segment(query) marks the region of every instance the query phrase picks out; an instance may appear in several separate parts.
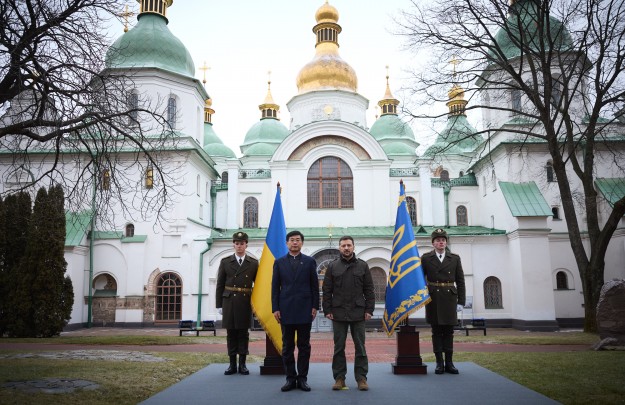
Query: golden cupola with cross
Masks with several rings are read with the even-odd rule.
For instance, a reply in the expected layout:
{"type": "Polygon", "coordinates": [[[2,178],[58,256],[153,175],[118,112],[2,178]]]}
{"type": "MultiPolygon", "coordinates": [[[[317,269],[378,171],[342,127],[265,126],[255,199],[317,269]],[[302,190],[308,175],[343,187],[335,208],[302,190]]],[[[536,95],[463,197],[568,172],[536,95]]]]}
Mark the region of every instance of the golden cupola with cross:
{"type": "Polygon", "coordinates": [[[313,59],[300,70],[296,82],[299,94],[320,90],[332,90],[336,89],[357,92],[357,77],[353,68],[341,58],[338,51],[339,47],[338,36],[343,28],[338,24],[339,16],[338,10],[327,2],[317,10],[315,17],[317,22],[313,28],[316,38],[316,53],[313,59]]]}

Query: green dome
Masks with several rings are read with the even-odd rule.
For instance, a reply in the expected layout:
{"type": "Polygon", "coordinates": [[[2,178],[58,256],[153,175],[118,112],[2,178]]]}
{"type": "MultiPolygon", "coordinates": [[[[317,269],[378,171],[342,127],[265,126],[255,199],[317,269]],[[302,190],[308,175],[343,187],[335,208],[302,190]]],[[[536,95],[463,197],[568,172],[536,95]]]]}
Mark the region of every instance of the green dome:
{"type": "MultiPolygon", "coordinates": [[[[541,40],[538,36],[538,26],[547,27],[547,23],[538,21],[538,6],[536,0],[517,0],[510,8],[509,16],[504,27],[499,30],[495,36],[494,41],[500,48],[508,60],[521,56],[521,49],[516,45],[523,41],[528,44],[531,49],[538,50],[542,47],[540,44],[541,40]],[[523,28],[523,37],[520,33],[518,20],[523,28]]],[[[572,49],[572,40],[570,34],[562,22],[554,18],[549,16],[548,26],[550,27],[549,33],[551,38],[544,38],[545,44],[553,44],[553,50],[564,51],[572,49]]],[[[498,59],[491,51],[488,56],[492,59],[498,59]]]]}
{"type": "Polygon", "coordinates": [[[244,154],[247,156],[272,156],[279,145],[277,144],[257,143],[247,148],[246,147],[244,154]]]}
{"type": "Polygon", "coordinates": [[[448,117],[447,125],[438,136],[434,144],[427,149],[425,156],[431,156],[439,153],[450,154],[460,154],[474,151],[482,139],[479,135],[475,135],[476,131],[468,121],[466,115],[453,115],[448,117]]]}
{"type": "Polygon", "coordinates": [[[398,116],[393,114],[387,114],[380,117],[374,122],[369,131],[374,138],[379,141],[386,139],[405,139],[415,141],[414,133],[408,124],[400,120],[398,116]]]}
{"type": "Polygon", "coordinates": [[[285,125],[275,118],[263,118],[249,129],[241,146],[242,152],[246,155],[272,155],[273,153],[284,139],[288,136],[289,132],[285,125]],[[256,144],[260,147],[255,148],[256,144]],[[269,154],[269,148],[271,149],[269,154]]]}
{"type": "Polygon", "coordinates": [[[136,26],[121,36],[109,49],[106,56],[106,67],[111,68],[157,68],[191,77],[195,77],[195,66],[190,54],[182,42],[172,34],[168,27],[166,18],[157,14],[145,13],[139,15],[136,26]]]}
{"type": "Polygon", "coordinates": [[[235,158],[236,156],[233,151],[224,144],[215,132],[211,123],[206,123],[205,121],[204,126],[203,150],[211,156],[217,156],[231,158],[235,158]]]}
{"type": "Polygon", "coordinates": [[[416,148],[420,145],[415,139],[414,133],[408,124],[404,122],[395,114],[385,114],[378,118],[371,127],[369,131],[373,138],[378,141],[388,156],[393,155],[405,155],[416,156],[416,148]]]}
{"type": "Polygon", "coordinates": [[[381,145],[383,149],[388,156],[395,155],[416,156],[416,146],[414,147],[402,142],[393,141],[389,142],[382,142],[381,145]]]}

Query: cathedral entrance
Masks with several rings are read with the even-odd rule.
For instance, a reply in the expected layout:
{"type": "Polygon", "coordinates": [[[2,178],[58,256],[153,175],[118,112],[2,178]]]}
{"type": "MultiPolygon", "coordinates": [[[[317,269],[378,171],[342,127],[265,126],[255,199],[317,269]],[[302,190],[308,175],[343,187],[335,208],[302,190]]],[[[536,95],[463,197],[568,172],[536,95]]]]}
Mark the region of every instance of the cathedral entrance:
{"type": "Polygon", "coordinates": [[[158,278],[156,288],[155,318],[155,322],[160,323],[172,323],[181,320],[182,307],[182,283],[180,277],[174,273],[169,272],[163,274],[158,278]]]}

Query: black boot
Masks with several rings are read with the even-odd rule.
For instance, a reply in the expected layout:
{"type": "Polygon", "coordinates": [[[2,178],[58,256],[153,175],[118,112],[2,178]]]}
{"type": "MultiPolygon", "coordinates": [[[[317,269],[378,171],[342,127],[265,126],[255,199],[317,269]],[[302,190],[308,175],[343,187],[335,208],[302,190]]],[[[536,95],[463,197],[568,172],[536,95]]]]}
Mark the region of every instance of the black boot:
{"type": "Polygon", "coordinates": [[[237,373],[236,356],[237,355],[231,355],[229,356],[230,362],[230,364],[228,368],[224,373],[224,375],[231,375],[237,373]]]}
{"type": "Polygon", "coordinates": [[[444,373],[444,369],[443,354],[440,352],[436,352],[435,355],[436,359],[436,363],[435,374],[442,374],[444,373]]]}
{"type": "Polygon", "coordinates": [[[246,355],[239,355],[239,368],[238,370],[240,374],[245,375],[249,375],[249,371],[247,367],[246,366],[246,355]]]}
{"type": "Polygon", "coordinates": [[[453,352],[445,352],[445,367],[444,371],[451,374],[459,374],[459,370],[454,366],[452,359],[453,352]]]}

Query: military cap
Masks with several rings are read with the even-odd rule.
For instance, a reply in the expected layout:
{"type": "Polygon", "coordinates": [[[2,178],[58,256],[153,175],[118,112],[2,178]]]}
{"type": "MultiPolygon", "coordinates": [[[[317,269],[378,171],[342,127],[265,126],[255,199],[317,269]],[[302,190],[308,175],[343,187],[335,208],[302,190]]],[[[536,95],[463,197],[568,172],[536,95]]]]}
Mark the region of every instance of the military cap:
{"type": "Polygon", "coordinates": [[[233,235],[233,242],[240,241],[248,242],[248,235],[244,232],[238,231],[240,232],[235,232],[233,235]]]}
{"type": "Polygon", "coordinates": [[[431,240],[434,241],[434,239],[439,238],[437,237],[442,237],[448,240],[448,238],[447,234],[445,230],[441,228],[438,228],[434,230],[431,235],[431,240]]]}

